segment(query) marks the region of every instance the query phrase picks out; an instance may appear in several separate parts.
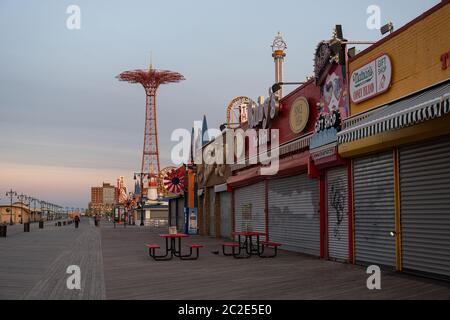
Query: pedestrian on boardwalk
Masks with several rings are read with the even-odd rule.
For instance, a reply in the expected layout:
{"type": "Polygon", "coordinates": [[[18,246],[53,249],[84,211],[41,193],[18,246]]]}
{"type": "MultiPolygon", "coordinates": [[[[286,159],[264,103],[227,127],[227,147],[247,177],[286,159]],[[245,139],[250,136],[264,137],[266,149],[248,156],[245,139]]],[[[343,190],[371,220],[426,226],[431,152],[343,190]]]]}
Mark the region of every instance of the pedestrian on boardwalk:
{"type": "Polygon", "coordinates": [[[76,215],[74,219],[75,223],[75,228],[78,228],[79,226],[80,219],[78,215],[76,215]]]}

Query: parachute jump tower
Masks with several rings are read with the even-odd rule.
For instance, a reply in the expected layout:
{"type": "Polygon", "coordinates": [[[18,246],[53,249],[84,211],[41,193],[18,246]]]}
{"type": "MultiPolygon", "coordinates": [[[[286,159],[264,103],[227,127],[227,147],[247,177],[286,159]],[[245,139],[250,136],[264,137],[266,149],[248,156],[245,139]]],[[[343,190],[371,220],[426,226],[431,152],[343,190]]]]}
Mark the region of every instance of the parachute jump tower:
{"type": "Polygon", "coordinates": [[[157,119],[156,96],[159,87],[164,84],[175,83],[185,80],[184,76],[176,72],[165,70],[155,70],[151,64],[148,70],[138,70],[126,71],[117,76],[118,80],[136,84],[140,84],[144,87],[146,95],[146,108],[143,152],[142,157],[141,172],[148,174],[148,189],[149,187],[148,198],[151,200],[156,200],[159,194],[163,193],[163,183],[161,179],[157,125],[157,119]]]}

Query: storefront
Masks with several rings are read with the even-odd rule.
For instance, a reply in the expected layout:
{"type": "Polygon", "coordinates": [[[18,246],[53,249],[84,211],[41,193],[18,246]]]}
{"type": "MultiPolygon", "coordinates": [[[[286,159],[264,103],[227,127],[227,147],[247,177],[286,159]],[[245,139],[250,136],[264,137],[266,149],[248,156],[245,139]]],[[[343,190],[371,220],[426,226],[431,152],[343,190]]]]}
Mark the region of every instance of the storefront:
{"type": "MultiPolygon", "coordinates": [[[[231,175],[230,167],[225,164],[225,158],[222,158],[222,163],[206,164],[199,165],[197,169],[198,187],[199,217],[199,226],[200,234],[218,238],[231,238],[232,228],[231,193],[229,193],[226,184],[226,179],[231,175]]],[[[224,131],[221,138],[217,138],[203,146],[202,151],[206,157],[211,153],[218,152],[218,150],[225,150],[226,138],[224,131]]]]}
{"type": "Polygon", "coordinates": [[[344,130],[338,134],[340,156],[352,161],[354,188],[355,262],[363,264],[377,264],[401,271],[423,274],[438,277],[450,278],[450,171],[450,70],[447,65],[450,39],[448,20],[450,13],[450,2],[445,0],[404,27],[359,54],[350,61],[349,69],[350,79],[350,117],[344,121],[344,130]]]}
{"type": "Polygon", "coordinates": [[[350,170],[349,163],[338,155],[337,133],[342,130],[342,122],[348,115],[349,106],[346,70],[347,63],[346,52],[346,46],[343,40],[338,38],[337,36],[329,41],[322,41],[317,47],[315,59],[315,84],[320,87],[320,101],[318,105],[319,113],[316,120],[310,148],[311,157],[310,170],[320,185],[321,238],[321,256],[328,259],[346,262],[352,259],[352,233],[351,190],[350,170]]]}
{"type": "Polygon", "coordinates": [[[185,217],[185,200],[184,196],[180,196],[169,199],[169,210],[170,216],[169,225],[172,226],[177,227],[178,232],[185,233],[185,228],[186,224],[185,217]]]}
{"type": "Polygon", "coordinates": [[[31,212],[28,206],[22,203],[17,202],[12,205],[0,205],[0,223],[4,223],[7,224],[11,223],[16,224],[27,222],[32,222],[31,217],[31,212]]]}
{"type": "MultiPolygon", "coordinates": [[[[278,170],[272,174],[265,173],[266,166],[260,164],[252,164],[251,158],[247,157],[245,164],[237,164],[232,166],[233,176],[228,179],[228,187],[233,190],[234,231],[238,232],[253,231],[266,233],[270,241],[282,243],[285,250],[319,256],[320,248],[319,182],[308,175],[309,147],[315,119],[317,115],[316,106],[319,96],[319,91],[312,79],[284,98],[280,101],[277,115],[270,123],[270,131],[278,130],[279,145],[278,150],[279,157],[278,170]]],[[[258,113],[255,108],[264,108],[264,105],[255,106],[250,112],[258,113]]],[[[260,124],[255,127],[258,132],[264,128],[260,124]]],[[[242,129],[247,130],[249,125],[243,124],[242,129]]],[[[251,140],[246,144],[246,154],[248,154],[248,147],[251,140]]],[[[269,149],[273,148],[271,143],[269,149]]]]}

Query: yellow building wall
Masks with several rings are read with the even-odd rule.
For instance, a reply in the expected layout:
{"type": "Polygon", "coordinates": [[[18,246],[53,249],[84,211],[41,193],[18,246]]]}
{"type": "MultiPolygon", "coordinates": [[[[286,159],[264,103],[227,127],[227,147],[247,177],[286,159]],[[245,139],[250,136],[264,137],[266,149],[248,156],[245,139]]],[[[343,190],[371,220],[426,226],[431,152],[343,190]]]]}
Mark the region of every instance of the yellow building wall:
{"type": "Polygon", "coordinates": [[[393,68],[391,87],[386,93],[358,104],[351,102],[350,109],[350,114],[355,115],[386,104],[413,93],[441,82],[450,78],[450,67],[446,70],[442,70],[441,59],[442,54],[450,51],[450,3],[448,3],[441,8],[379,46],[370,51],[363,53],[350,62],[349,68],[350,76],[354,70],[356,70],[374,60],[383,54],[387,53],[390,57],[392,62],[393,68]]]}

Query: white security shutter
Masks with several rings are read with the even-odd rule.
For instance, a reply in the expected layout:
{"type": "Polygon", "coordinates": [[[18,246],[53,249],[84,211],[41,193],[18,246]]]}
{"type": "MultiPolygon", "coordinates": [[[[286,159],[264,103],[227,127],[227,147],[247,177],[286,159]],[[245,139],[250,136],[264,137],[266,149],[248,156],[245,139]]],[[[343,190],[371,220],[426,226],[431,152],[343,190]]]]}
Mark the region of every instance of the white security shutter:
{"type": "Polygon", "coordinates": [[[221,229],[220,233],[222,238],[231,238],[232,228],[232,220],[231,199],[231,193],[225,192],[220,193],[221,216],[221,224],[220,222],[221,229]]]}
{"type": "Polygon", "coordinates": [[[177,199],[174,199],[170,200],[170,225],[173,226],[177,226],[177,217],[176,213],[177,199]]]}
{"type": "Polygon", "coordinates": [[[264,190],[265,182],[260,182],[253,185],[235,189],[235,231],[238,232],[252,231],[266,233],[265,210],[265,194],[264,190]]]}
{"type": "Polygon", "coordinates": [[[269,237],[271,241],[278,242],[283,244],[283,249],[290,251],[305,253],[318,256],[320,255],[320,230],[319,185],[318,180],[314,179],[309,179],[306,174],[269,181],[269,237]]]}
{"type": "Polygon", "coordinates": [[[450,277],[450,136],[445,139],[430,143],[407,147],[400,149],[400,179],[401,201],[402,240],[403,266],[406,271],[417,271],[450,277]]]}
{"type": "Polygon", "coordinates": [[[349,256],[348,253],[349,243],[348,226],[349,222],[348,211],[348,180],[347,167],[338,167],[327,171],[327,207],[328,239],[328,250],[329,258],[334,259],[347,261],[349,256]]]}
{"type": "Polygon", "coordinates": [[[178,215],[177,228],[178,232],[183,233],[185,232],[185,225],[184,206],[184,198],[179,198],[178,201],[178,215]]]}
{"type": "Polygon", "coordinates": [[[354,208],[355,230],[355,255],[357,263],[368,264],[378,264],[384,266],[394,267],[396,263],[395,244],[395,238],[390,235],[395,229],[394,184],[394,175],[393,152],[388,152],[355,159],[353,168],[354,172],[354,208]]]}
{"type": "Polygon", "coordinates": [[[211,236],[215,236],[215,198],[216,194],[214,190],[214,188],[209,188],[210,206],[209,215],[210,213],[209,220],[209,235],[211,236]]]}

